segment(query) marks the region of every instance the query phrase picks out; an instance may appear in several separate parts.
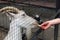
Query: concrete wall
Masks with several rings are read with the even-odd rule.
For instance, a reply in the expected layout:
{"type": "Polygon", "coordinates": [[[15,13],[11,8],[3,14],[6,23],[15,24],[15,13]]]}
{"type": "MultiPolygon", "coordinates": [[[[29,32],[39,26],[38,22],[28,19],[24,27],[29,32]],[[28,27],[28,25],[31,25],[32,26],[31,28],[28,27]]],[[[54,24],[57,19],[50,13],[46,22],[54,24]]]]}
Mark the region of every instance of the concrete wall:
{"type": "Polygon", "coordinates": [[[9,28],[9,22],[10,24],[9,19],[5,14],[4,14],[0,13],[0,26],[7,28],[9,28]]]}

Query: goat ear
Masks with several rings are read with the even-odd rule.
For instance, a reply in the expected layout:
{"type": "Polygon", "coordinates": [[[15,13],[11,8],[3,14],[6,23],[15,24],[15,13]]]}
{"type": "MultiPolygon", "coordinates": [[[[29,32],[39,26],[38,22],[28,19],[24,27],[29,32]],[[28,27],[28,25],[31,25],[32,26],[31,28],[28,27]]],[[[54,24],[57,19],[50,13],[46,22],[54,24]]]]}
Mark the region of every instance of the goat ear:
{"type": "Polygon", "coordinates": [[[6,13],[6,14],[9,18],[9,20],[12,20],[14,18],[15,14],[13,13],[6,13]]]}
{"type": "Polygon", "coordinates": [[[11,16],[13,17],[17,14],[12,13],[7,13],[11,16]]]}

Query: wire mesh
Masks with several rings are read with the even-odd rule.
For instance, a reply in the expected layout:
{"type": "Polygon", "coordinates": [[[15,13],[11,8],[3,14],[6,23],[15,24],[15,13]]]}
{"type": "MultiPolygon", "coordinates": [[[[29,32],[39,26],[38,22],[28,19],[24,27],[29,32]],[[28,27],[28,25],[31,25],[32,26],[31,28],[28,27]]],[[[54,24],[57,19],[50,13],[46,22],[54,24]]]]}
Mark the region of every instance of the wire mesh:
{"type": "MultiPolygon", "coordinates": [[[[26,15],[26,13],[23,11],[22,10],[18,10],[16,8],[13,7],[7,8],[7,7],[1,9],[0,12],[2,12],[4,14],[4,13],[7,14],[7,17],[9,17],[10,20],[12,21],[10,22],[9,30],[7,34],[4,38],[3,40],[22,40],[22,33],[21,32],[22,30],[21,29],[23,27],[26,28],[26,36],[27,36],[27,40],[30,40],[31,37],[31,28],[34,28],[36,26],[32,24],[36,22],[37,23],[35,19],[33,19],[32,17],[30,17],[28,15],[26,15]],[[17,12],[17,14],[13,14],[13,13],[11,13],[11,10],[14,11],[15,10],[17,12]],[[1,11],[2,9],[3,11],[1,11]],[[12,14],[12,17],[11,17],[12,14]],[[8,14],[8,13],[10,13],[8,14]],[[5,8],[6,8],[6,9],[5,8]],[[11,9],[10,9],[11,8],[11,9]],[[5,10],[5,11],[4,10],[5,10]]],[[[5,21],[6,21],[6,20],[5,21]]]]}

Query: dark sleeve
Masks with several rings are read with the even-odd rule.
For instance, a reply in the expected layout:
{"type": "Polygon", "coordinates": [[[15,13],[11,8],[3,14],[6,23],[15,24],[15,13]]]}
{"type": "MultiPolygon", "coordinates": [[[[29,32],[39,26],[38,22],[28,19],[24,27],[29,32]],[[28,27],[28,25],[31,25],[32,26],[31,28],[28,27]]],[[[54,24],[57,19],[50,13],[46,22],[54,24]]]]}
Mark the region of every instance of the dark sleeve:
{"type": "Polygon", "coordinates": [[[59,14],[59,19],[60,17],[60,12],[59,14]]]}
{"type": "Polygon", "coordinates": [[[60,9],[60,0],[56,0],[56,8],[57,10],[60,9]]]}
{"type": "Polygon", "coordinates": [[[56,0],[56,7],[57,13],[56,18],[60,18],[60,0],[56,0]]]}
{"type": "Polygon", "coordinates": [[[57,12],[56,18],[60,18],[60,8],[57,12]]]}

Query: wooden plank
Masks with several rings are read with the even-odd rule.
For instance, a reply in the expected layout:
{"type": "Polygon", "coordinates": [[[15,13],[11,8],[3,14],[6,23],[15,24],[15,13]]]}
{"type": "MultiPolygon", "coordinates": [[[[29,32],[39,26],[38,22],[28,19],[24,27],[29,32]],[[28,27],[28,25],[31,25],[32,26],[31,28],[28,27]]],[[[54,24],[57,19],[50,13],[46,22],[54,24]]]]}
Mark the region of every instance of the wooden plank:
{"type": "Polygon", "coordinates": [[[0,1],[0,3],[8,3],[10,2],[4,1],[0,1]]]}
{"type": "MultiPolygon", "coordinates": [[[[17,3],[22,3],[30,5],[29,4],[31,5],[40,6],[52,8],[56,8],[56,3],[52,3],[39,1],[33,1],[35,2],[31,1],[27,1],[23,2],[18,1],[20,2],[17,1],[17,3]]],[[[12,2],[4,1],[0,1],[0,3],[10,3],[12,2]]]]}
{"type": "Polygon", "coordinates": [[[52,3],[44,2],[37,2],[39,1],[34,2],[30,1],[31,2],[28,1],[26,2],[22,2],[24,3],[33,5],[40,6],[48,7],[52,8],[56,8],[56,3],[52,3]]]}

